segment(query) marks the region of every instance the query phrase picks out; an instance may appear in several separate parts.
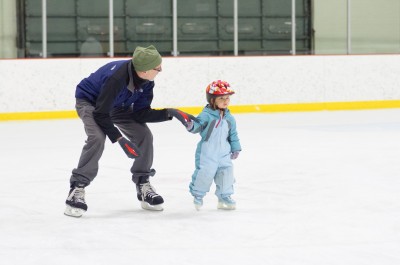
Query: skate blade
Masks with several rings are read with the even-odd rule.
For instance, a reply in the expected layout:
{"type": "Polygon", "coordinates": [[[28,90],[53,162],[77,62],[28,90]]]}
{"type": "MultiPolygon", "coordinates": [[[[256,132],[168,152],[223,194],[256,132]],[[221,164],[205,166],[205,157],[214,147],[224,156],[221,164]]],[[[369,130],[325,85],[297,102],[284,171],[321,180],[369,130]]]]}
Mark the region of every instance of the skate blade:
{"type": "Polygon", "coordinates": [[[154,211],[163,211],[163,204],[153,205],[148,204],[147,202],[142,201],[141,204],[142,209],[154,211]]]}
{"type": "Polygon", "coordinates": [[[77,217],[78,218],[82,216],[86,211],[82,209],[78,208],[74,208],[68,205],[67,206],[64,212],[65,215],[73,217],[77,217]]]}
{"type": "Polygon", "coordinates": [[[223,210],[234,210],[236,209],[236,205],[227,204],[223,203],[218,203],[217,208],[223,210]]]}

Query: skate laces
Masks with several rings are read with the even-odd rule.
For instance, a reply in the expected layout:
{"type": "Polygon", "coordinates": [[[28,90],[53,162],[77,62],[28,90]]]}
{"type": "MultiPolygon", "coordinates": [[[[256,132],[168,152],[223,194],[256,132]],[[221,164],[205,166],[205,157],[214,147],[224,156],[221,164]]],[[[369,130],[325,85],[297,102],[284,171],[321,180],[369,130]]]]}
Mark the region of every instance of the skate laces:
{"type": "Polygon", "coordinates": [[[144,183],[146,184],[142,184],[141,190],[142,194],[143,197],[147,197],[148,196],[152,198],[157,197],[155,196],[159,196],[156,192],[153,186],[149,183],[144,183]]]}
{"type": "Polygon", "coordinates": [[[68,200],[75,200],[73,201],[78,202],[85,203],[85,192],[84,188],[79,188],[75,187],[68,198],[68,200]]]}

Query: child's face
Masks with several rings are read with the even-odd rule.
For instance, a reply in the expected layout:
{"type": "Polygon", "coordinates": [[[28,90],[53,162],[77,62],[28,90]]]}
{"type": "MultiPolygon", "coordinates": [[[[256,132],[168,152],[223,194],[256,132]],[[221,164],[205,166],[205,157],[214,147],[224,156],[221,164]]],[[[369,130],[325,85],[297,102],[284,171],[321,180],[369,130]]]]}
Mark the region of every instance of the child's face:
{"type": "Polygon", "coordinates": [[[230,95],[224,95],[226,96],[221,96],[216,98],[215,101],[215,105],[220,109],[225,109],[229,106],[230,100],[230,95]]]}

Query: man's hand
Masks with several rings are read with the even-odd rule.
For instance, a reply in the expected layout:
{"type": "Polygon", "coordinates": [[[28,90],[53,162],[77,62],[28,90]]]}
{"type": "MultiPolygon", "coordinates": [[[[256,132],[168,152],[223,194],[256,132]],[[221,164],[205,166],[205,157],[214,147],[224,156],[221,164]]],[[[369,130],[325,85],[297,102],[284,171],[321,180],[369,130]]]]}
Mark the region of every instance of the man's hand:
{"type": "Polygon", "coordinates": [[[175,109],[169,108],[171,109],[167,109],[169,115],[176,118],[187,128],[190,126],[190,123],[192,120],[197,121],[197,118],[196,118],[192,115],[181,111],[177,109],[175,109]]]}
{"type": "Polygon", "coordinates": [[[118,142],[126,154],[129,158],[136,158],[140,157],[140,155],[139,148],[133,143],[127,139],[123,137],[121,137],[118,141],[118,142]]]}

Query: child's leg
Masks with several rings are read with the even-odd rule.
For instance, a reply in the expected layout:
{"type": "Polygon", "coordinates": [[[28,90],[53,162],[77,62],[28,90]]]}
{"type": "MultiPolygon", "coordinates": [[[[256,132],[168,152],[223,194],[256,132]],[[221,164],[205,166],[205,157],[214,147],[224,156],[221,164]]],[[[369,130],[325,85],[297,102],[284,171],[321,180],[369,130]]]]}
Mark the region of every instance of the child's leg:
{"type": "Polygon", "coordinates": [[[224,167],[218,168],[215,178],[216,188],[215,194],[219,199],[227,197],[233,194],[234,193],[234,189],[233,185],[235,181],[233,173],[233,167],[231,166],[227,166],[229,167],[224,167]]]}
{"type": "Polygon", "coordinates": [[[196,152],[196,156],[195,161],[196,169],[192,176],[192,180],[189,186],[190,192],[193,196],[198,197],[204,197],[207,192],[209,191],[218,168],[218,163],[216,163],[215,154],[211,152],[208,143],[199,143],[196,152]]]}
{"type": "Polygon", "coordinates": [[[209,165],[209,166],[202,168],[196,169],[193,175],[192,176],[192,180],[189,186],[190,190],[190,192],[193,196],[204,197],[207,192],[209,191],[213,181],[217,167],[215,166],[209,165]]]}

